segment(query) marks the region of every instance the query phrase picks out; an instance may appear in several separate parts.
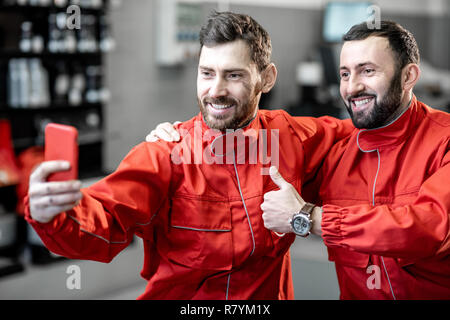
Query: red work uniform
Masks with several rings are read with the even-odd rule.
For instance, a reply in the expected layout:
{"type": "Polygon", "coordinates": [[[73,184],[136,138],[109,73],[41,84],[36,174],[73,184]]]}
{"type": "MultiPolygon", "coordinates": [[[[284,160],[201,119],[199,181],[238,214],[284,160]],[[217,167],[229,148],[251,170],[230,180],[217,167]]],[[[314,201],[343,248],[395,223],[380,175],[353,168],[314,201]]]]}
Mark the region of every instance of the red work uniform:
{"type": "Polygon", "coordinates": [[[323,202],[322,235],[329,252],[329,259],[335,263],[342,299],[450,299],[450,141],[450,114],[430,108],[413,97],[410,106],[397,120],[382,128],[367,130],[355,130],[351,135],[334,146],[321,169],[322,181],[320,196],[323,202]]]}
{"type": "Polygon", "coordinates": [[[294,299],[289,250],[294,238],[293,233],[280,238],[265,228],[260,207],[264,193],[277,188],[269,176],[261,174],[261,169],[268,169],[278,154],[280,173],[300,191],[303,183],[317,173],[317,169],[332,145],[352,131],[351,123],[330,118],[293,118],[283,111],[261,111],[244,130],[245,140],[237,138],[230,151],[222,146],[229,135],[213,135],[204,122],[200,114],[178,127],[183,137],[180,143],[160,141],[153,143],[142,143],[132,149],[115,172],[88,188],[82,190],[84,196],[79,205],[55,218],[47,224],[39,224],[30,217],[28,204],[26,208],[26,218],[50,250],[70,258],[108,262],[129,244],[135,234],[143,239],[145,254],[142,276],[149,281],[146,290],[139,298],[144,299],[294,299]],[[264,157],[265,150],[271,161],[264,157]],[[279,146],[275,146],[277,134],[279,146]],[[258,156],[255,160],[255,146],[258,156]]]}

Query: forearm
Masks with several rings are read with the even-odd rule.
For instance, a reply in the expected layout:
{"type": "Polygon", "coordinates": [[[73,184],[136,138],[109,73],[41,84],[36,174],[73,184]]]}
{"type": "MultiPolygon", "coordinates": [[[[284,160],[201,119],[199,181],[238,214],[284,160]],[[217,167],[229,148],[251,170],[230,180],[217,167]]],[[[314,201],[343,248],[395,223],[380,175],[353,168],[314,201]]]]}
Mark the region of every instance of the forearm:
{"type": "Polygon", "coordinates": [[[393,208],[386,205],[374,207],[367,205],[353,206],[344,208],[332,205],[324,205],[322,224],[322,236],[326,245],[333,247],[344,247],[351,248],[357,251],[386,256],[410,259],[418,259],[441,253],[449,248],[449,219],[448,212],[442,211],[431,203],[413,206],[412,205],[393,208]]]}
{"type": "Polygon", "coordinates": [[[79,205],[68,211],[58,214],[54,219],[47,223],[41,223],[36,221],[31,217],[28,204],[25,207],[25,220],[32,226],[48,249],[57,254],[73,259],[93,260],[103,262],[109,262],[122,250],[130,243],[133,235],[133,229],[121,229],[114,221],[113,217],[103,211],[96,210],[92,205],[88,203],[93,201],[86,195],[79,205]],[[87,210],[82,208],[91,207],[87,210]]]}

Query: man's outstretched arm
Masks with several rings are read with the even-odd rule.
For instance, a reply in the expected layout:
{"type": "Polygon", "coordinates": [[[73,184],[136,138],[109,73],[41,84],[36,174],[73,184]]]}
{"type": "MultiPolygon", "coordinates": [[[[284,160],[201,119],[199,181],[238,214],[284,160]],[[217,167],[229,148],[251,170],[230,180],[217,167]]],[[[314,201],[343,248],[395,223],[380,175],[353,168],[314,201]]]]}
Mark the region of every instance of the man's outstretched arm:
{"type": "Polygon", "coordinates": [[[161,149],[161,145],[143,143],[133,149],[121,163],[115,172],[88,188],[80,190],[80,185],[79,181],[59,182],[46,182],[46,177],[49,173],[58,171],[62,168],[59,163],[44,162],[34,171],[30,178],[29,193],[25,200],[25,218],[37,232],[49,250],[69,258],[94,260],[104,262],[109,262],[130,243],[135,233],[144,238],[151,238],[152,223],[154,215],[161,212],[164,202],[168,197],[171,175],[170,154],[161,149]]]}

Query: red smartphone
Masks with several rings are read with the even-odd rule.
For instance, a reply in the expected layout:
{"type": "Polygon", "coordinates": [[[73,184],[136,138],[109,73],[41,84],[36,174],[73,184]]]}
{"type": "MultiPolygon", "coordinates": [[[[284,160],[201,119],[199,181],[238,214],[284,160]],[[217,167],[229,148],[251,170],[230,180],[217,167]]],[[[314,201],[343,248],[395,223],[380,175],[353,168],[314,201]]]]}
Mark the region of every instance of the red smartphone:
{"type": "Polygon", "coordinates": [[[53,123],[49,123],[45,129],[45,161],[62,160],[69,161],[71,166],[69,170],[51,174],[46,181],[61,181],[74,180],[78,178],[78,132],[76,128],[72,126],[53,123]]]}

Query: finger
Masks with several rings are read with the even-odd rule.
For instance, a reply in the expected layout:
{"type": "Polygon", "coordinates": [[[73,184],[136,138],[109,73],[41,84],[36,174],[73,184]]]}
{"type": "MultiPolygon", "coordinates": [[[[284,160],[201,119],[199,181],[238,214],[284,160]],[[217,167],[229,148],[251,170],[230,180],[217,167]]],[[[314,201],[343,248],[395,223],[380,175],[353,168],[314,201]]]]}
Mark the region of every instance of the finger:
{"type": "Polygon", "coordinates": [[[161,139],[168,142],[172,142],[173,141],[173,137],[163,129],[161,128],[157,128],[159,129],[154,130],[146,137],[146,141],[149,142],[155,142],[160,140],[161,139]]]}
{"type": "MultiPolygon", "coordinates": [[[[76,192],[74,193],[69,193],[56,195],[46,196],[40,197],[31,201],[30,204],[34,209],[40,209],[52,207],[56,208],[69,205],[73,205],[82,198],[82,192],[76,192]]],[[[61,209],[57,209],[61,211],[59,212],[65,211],[61,209]]]]}
{"type": "Polygon", "coordinates": [[[145,142],[155,142],[159,140],[159,139],[156,135],[155,130],[151,131],[151,133],[147,135],[145,140],[147,141],[145,142]]]}
{"type": "Polygon", "coordinates": [[[264,202],[269,203],[273,200],[271,199],[273,199],[277,200],[278,198],[277,199],[276,195],[278,191],[268,191],[270,192],[266,192],[263,196],[264,202]]]}
{"type": "Polygon", "coordinates": [[[170,132],[173,130],[174,130],[171,123],[166,122],[166,123],[159,124],[154,131],[155,136],[159,139],[161,139],[165,141],[172,142],[173,140],[173,138],[170,132]]]}
{"type": "Polygon", "coordinates": [[[271,166],[269,171],[272,181],[281,189],[285,189],[289,187],[290,185],[281,175],[278,170],[276,166],[271,166]]]}
{"type": "Polygon", "coordinates": [[[49,207],[43,210],[31,210],[31,217],[35,220],[41,223],[47,223],[54,219],[56,216],[63,212],[65,212],[70,210],[78,203],[74,203],[70,204],[58,207],[49,207]]]}
{"type": "MultiPolygon", "coordinates": [[[[180,138],[180,136],[176,129],[174,128],[175,124],[171,124],[167,122],[166,123],[162,123],[160,126],[162,130],[163,129],[172,137],[173,141],[178,141],[180,138]]],[[[158,130],[158,127],[157,128],[158,130]]]]}
{"type": "MultiPolygon", "coordinates": [[[[177,132],[173,134],[174,138],[174,141],[179,141],[181,137],[178,131],[177,130],[175,131],[177,132]]],[[[173,126],[176,130],[177,128],[175,128],[183,122],[180,121],[176,121],[173,124],[173,126]]]]}
{"type": "Polygon", "coordinates": [[[72,192],[76,192],[80,191],[81,185],[81,181],[77,180],[71,180],[73,181],[51,182],[35,183],[31,184],[29,189],[29,193],[28,193],[30,197],[41,196],[56,194],[67,193],[72,192]]]}
{"type": "Polygon", "coordinates": [[[262,215],[264,219],[264,214],[266,207],[266,205],[264,201],[260,206],[260,207],[263,212],[263,215],[262,215]]]}
{"type": "Polygon", "coordinates": [[[267,214],[268,213],[263,212],[262,217],[262,218],[265,224],[266,223],[270,220],[270,219],[267,214]]]}
{"type": "Polygon", "coordinates": [[[70,162],[66,161],[62,161],[57,160],[59,161],[47,161],[42,163],[34,170],[30,176],[30,184],[34,182],[42,182],[46,181],[48,175],[49,175],[56,172],[62,171],[66,171],[70,169],[70,162]]]}

